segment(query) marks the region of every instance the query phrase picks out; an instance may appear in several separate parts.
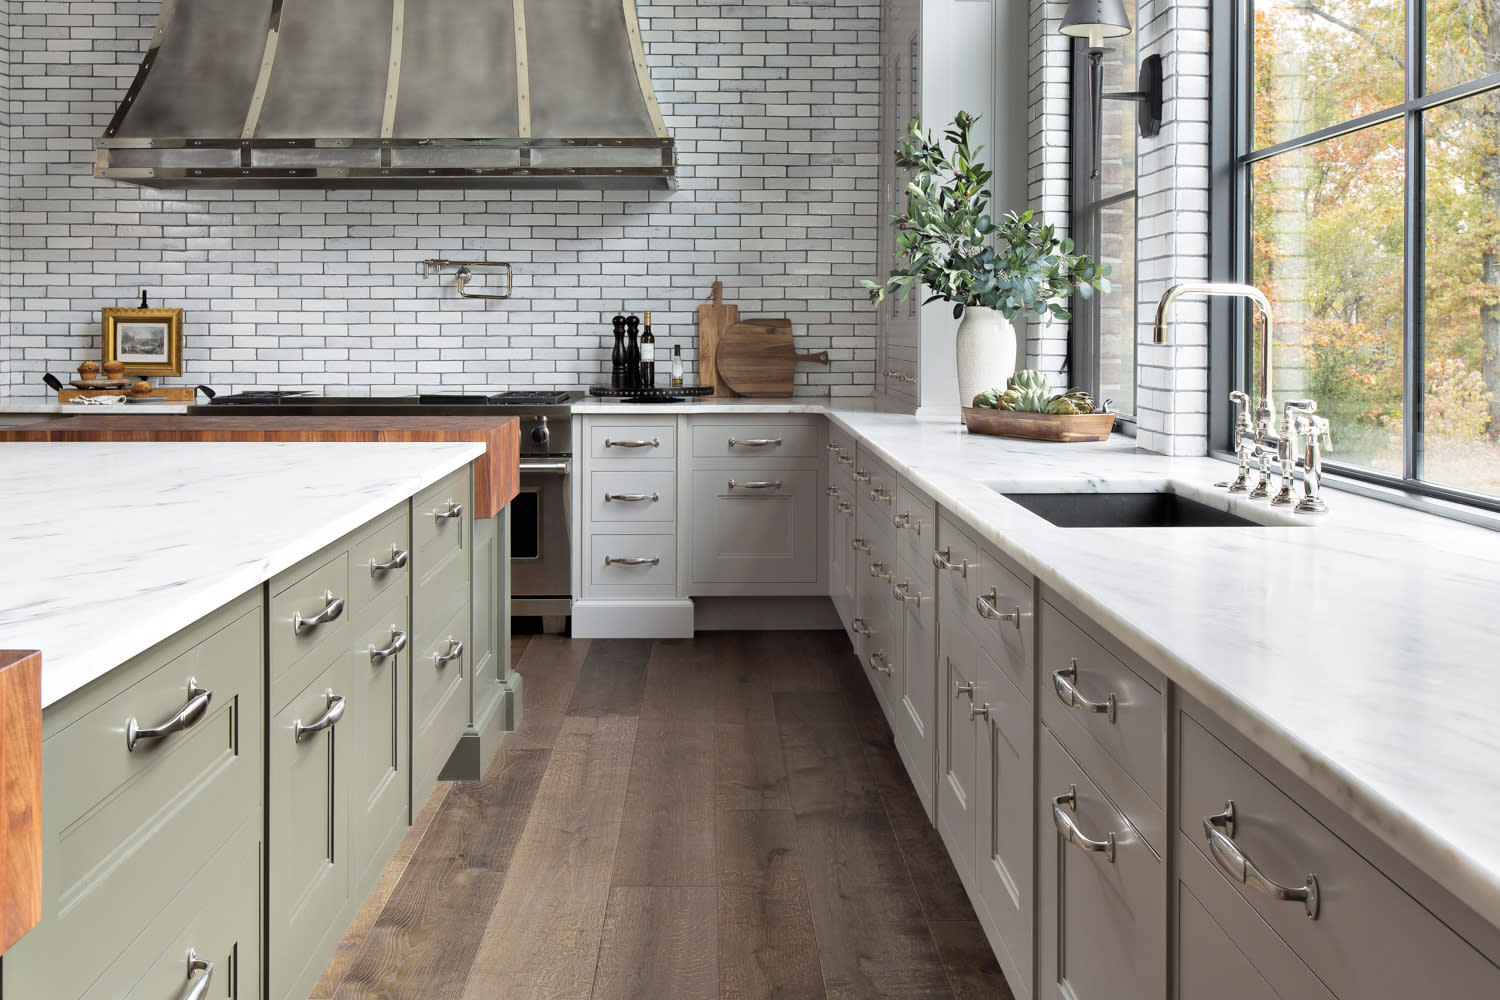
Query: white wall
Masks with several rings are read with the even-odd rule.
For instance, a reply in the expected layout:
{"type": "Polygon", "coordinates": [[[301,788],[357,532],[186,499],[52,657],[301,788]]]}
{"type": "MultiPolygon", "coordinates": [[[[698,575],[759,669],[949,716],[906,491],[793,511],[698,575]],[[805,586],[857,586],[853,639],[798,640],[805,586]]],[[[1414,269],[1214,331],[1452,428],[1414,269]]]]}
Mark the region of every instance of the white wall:
{"type": "Polygon", "coordinates": [[[680,188],[671,194],[339,191],[160,191],[92,178],[92,144],[115,110],[155,24],[156,3],[121,0],[0,0],[9,7],[13,85],[0,98],[12,111],[13,261],[3,268],[14,283],[0,336],[0,389],[42,395],[41,372],[65,373],[99,352],[99,308],[135,304],[144,286],[155,304],[186,308],[186,381],[225,385],[349,387],[378,392],[432,386],[581,386],[608,376],[609,319],[615,312],[652,310],[660,344],[679,344],[695,372],[696,309],[717,277],[743,314],[791,317],[802,349],[830,351],[831,367],[799,366],[798,394],[864,395],[874,387],[876,325],[858,279],[875,275],[879,3],[855,2],[719,5],[643,1],[638,4],[648,63],[667,124],[678,144],[680,188]],[[421,279],[416,262],[431,256],[501,258],[517,265],[514,299],[488,303],[458,299],[446,279],[421,279]]]}

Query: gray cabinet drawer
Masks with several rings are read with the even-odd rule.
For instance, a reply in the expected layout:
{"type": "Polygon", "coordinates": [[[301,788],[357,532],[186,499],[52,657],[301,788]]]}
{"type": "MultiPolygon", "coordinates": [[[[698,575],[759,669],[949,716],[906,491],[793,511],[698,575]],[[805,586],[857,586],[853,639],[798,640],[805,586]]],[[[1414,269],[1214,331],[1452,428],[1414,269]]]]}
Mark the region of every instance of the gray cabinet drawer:
{"type": "Polygon", "coordinates": [[[1037,801],[1039,884],[1042,888],[1039,911],[1039,997],[1050,1000],[1155,1000],[1165,995],[1166,947],[1165,880],[1163,863],[1140,834],[1045,726],[1040,732],[1037,801]],[[1113,837],[1113,860],[1103,851],[1088,851],[1064,838],[1056,810],[1079,829],[1079,836],[1102,845],[1113,837]],[[1071,795],[1074,804],[1054,800],[1071,795]]]}
{"type": "Polygon", "coordinates": [[[412,499],[411,505],[413,550],[430,562],[437,558],[437,554],[428,555],[428,549],[441,545],[444,550],[464,549],[467,543],[468,523],[472,514],[470,478],[470,467],[465,466],[424,490],[412,499]]]}
{"type": "Polygon", "coordinates": [[[260,827],[258,811],[246,821],[203,871],[198,873],[162,916],[153,922],[81,1000],[157,1000],[180,997],[189,982],[188,955],[213,967],[192,972],[192,983],[210,975],[209,997],[254,998],[260,996],[260,930],[259,921],[260,827]]]}
{"type": "Polygon", "coordinates": [[[584,577],[587,596],[605,594],[624,596],[670,596],[676,592],[675,536],[670,534],[596,534],[588,536],[584,555],[584,577]]]}
{"type": "Polygon", "coordinates": [[[975,597],[979,594],[981,551],[979,543],[952,517],[944,513],[939,515],[936,541],[932,551],[928,553],[928,558],[939,570],[939,587],[942,592],[940,600],[962,611],[956,620],[966,620],[964,616],[972,614],[975,597]]]}
{"type": "Polygon", "coordinates": [[[817,426],[812,423],[759,423],[746,420],[729,423],[695,423],[691,429],[693,458],[731,458],[739,461],[764,459],[807,458],[817,457],[820,437],[817,426]]]}
{"type": "MultiPolygon", "coordinates": [[[[1130,809],[1129,791],[1113,784],[1107,768],[1092,766],[1089,757],[1091,744],[1104,752],[1160,810],[1165,804],[1165,714],[1161,679],[1154,674],[1150,681],[1117,657],[1049,602],[1040,603],[1040,670],[1042,718],[1098,776],[1112,797],[1130,809]]],[[[1164,847],[1153,832],[1153,842],[1159,851],[1164,847]]]]}
{"type": "Polygon", "coordinates": [[[1336,995],[1351,1000],[1394,1000],[1433,994],[1435,970],[1441,970],[1442,995],[1500,997],[1500,970],[1258,771],[1188,715],[1182,713],[1180,736],[1181,809],[1179,817],[1180,831],[1206,860],[1215,861],[1204,828],[1204,819],[1222,813],[1232,800],[1236,817],[1230,843],[1270,879],[1300,889],[1310,874],[1315,877],[1320,898],[1316,919],[1309,919],[1305,902],[1275,900],[1242,883],[1233,884],[1242,900],[1268,924],[1336,995]]]}
{"type": "Polygon", "coordinates": [[[1035,599],[1029,576],[1018,575],[1004,558],[986,546],[981,548],[981,559],[975,599],[966,609],[985,647],[994,651],[996,661],[1009,675],[1018,688],[1029,696],[1033,688],[1032,666],[1034,649],[1035,599]]]}
{"type": "Polygon", "coordinates": [[[47,709],[43,722],[43,905],[41,922],[4,954],[3,996],[77,998],[168,905],[256,808],[263,779],[263,616],[258,591],[233,602],[47,709]],[[139,738],[133,752],[127,749],[127,719],[146,729],[160,727],[189,705],[189,678],[210,695],[206,709],[191,726],[161,738],[139,738]]]}
{"type": "Polygon", "coordinates": [[[600,523],[673,522],[676,513],[674,475],[671,470],[612,470],[590,472],[586,485],[590,521],[600,523]]]}
{"type": "MultiPolygon", "coordinates": [[[[351,602],[347,550],[339,543],[272,579],[268,616],[269,652],[269,677],[274,690],[285,674],[320,650],[322,655],[312,660],[314,674],[326,663],[329,655],[346,641],[344,629],[354,608],[351,602]]],[[[292,690],[300,690],[310,674],[288,675],[292,690]]]]}
{"type": "Polygon", "coordinates": [[[817,471],[768,467],[722,471],[702,469],[693,473],[692,578],[694,584],[735,584],[738,593],[777,593],[783,585],[815,584],[820,580],[818,534],[820,502],[817,471]]]}
{"type": "Polygon", "coordinates": [[[355,611],[370,604],[392,587],[409,581],[411,572],[410,549],[410,520],[408,504],[404,503],[372,522],[374,526],[358,532],[349,544],[349,582],[350,600],[355,611]]]}
{"type": "Polygon", "coordinates": [[[917,566],[932,566],[931,556],[936,537],[936,506],[932,500],[902,480],[898,485],[892,515],[899,555],[917,566]]]}
{"type": "Polygon", "coordinates": [[[604,422],[596,419],[589,422],[589,454],[590,458],[633,461],[673,459],[675,455],[675,422],[604,422]]]}

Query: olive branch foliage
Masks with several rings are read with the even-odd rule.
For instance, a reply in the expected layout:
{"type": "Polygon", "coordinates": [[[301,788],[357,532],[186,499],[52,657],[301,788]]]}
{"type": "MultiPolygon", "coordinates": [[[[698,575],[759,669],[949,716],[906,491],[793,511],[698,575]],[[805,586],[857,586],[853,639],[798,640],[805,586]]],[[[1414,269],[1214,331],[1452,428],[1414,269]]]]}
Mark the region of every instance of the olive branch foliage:
{"type": "Polygon", "coordinates": [[[1011,320],[1024,313],[1070,320],[1066,299],[1075,288],[1086,299],[1097,289],[1109,292],[1108,267],[1099,265],[1086,254],[1075,254],[1072,239],[1058,238],[1054,226],[1037,222],[1033,211],[1007,213],[997,223],[989,213],[991,171],[976,157],[985,147],[971,147],[971,133],[977,117],[961,110],[944,133],[951,155],[913,120],[899,144],[895,160],[898,168],[912,172],[905,211],[890,217],[897,232],[895,262],[885,282],[861,281],[877,307],[888,293],[899,291],[902,302],[922,283],[932,292],[923,304],[939,300],[954,302],[953,317],[959,319],[968,305],[992,308],[1011,320]]]}

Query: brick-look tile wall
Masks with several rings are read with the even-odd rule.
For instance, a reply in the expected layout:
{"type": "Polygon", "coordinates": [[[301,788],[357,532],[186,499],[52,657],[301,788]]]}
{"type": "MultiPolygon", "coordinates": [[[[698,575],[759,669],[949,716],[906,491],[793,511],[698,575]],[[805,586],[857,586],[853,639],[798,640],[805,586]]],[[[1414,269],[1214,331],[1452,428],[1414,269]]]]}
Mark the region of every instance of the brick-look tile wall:
{"type": "Polygon", "coordinates": [[[13,283],[0,355],[17,393],[42,394],[41,372],[65,372],[98,353],[99,308],[134,304],[145,287],[153,303],[185,307],[187,380],[224,385],[343,387],[378,392],[437,386],[583,386],[608,374],[609,318],[617,312],[653,310],[660,348],[680,344],[690,372],[696,371],[696,309],[717,277],[743,314],[790,317],[803,349],[830,351],[830,367],[800,366],[798,394],[865,395],[874,389],[876,325],[858,280],[875,271],[879,3],[807,2],[737,5],[639,1],[646,56],[665,119],[678,144],[679,189],[672,193],[154,190],[92,178],[92,144],[112,115],[156,23],[157,0],[29,0],[10,6],[11,87],[0,99],[11,106],[12,261],[4,269],[13,283]],[[416,262],[434,256],[503,258],[516,264],[516,294],[506,303],[460,300],[449,277],[423,280],[416,262]]]}
{"type": "Polygon", "coordinates": [[[10,196],[10,108],[8,96],[10,91],[10,0],[0,0],[0,396],[9,391],[12,377],[12,362],[9,344],[11,305],[10,301],[11,219],[10,196]]]}
{"type": "MultiPolygon", "coordinates": [[[[1030,23],[1028,173],[1029,205],[1045,221],[1056,226],[1060,235],[1068,234],[1071,207],[1070,134],[1071,40],[1057,31],[1067,4],[1051,0],[1031,0],[1030,23]]],[[[1064,373],[1066,365],[1068,325],[1049,319],[1031,318],[1026,324],[1026,337],[1020,365],[1052,373],[1064,373]]],[[[1060,374],[1051,381],[1061,384],[1067,379],[1060,374]]]]}
{"type": "Polygon", "coordinates": [[[1157,138],[1140,140],[1138,166],[1138,446],[1168,456],[1206,454],[1208,395],[1207,307],[1202,300],[1180,300],[1173,306],[1171,344],[1153,345],[1151,327],[1158,298],[1171,284],[1208,278],[1208,199],[1210,48],[1210,0],[1141,0],[1137,25],[1141,56],[1158,53],[1164,57],[1165,104],[1163,129],[1157,138]]]}

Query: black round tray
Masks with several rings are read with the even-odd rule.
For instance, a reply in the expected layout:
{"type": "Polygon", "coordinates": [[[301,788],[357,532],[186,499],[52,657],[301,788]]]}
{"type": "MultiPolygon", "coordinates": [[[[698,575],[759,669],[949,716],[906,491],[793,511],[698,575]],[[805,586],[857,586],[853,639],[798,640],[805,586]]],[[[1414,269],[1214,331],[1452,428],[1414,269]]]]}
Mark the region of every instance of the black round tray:
{"type": "Polygon", "coordinates": [[[667,403],[682,402],[688,397],[699,397],[711,395],[714,390],[712,386],[645,387],[623,388],[595,385],[589,387],[589,395],[595,397],[620,398],[630,402],[645,403],[667,403]]]}

